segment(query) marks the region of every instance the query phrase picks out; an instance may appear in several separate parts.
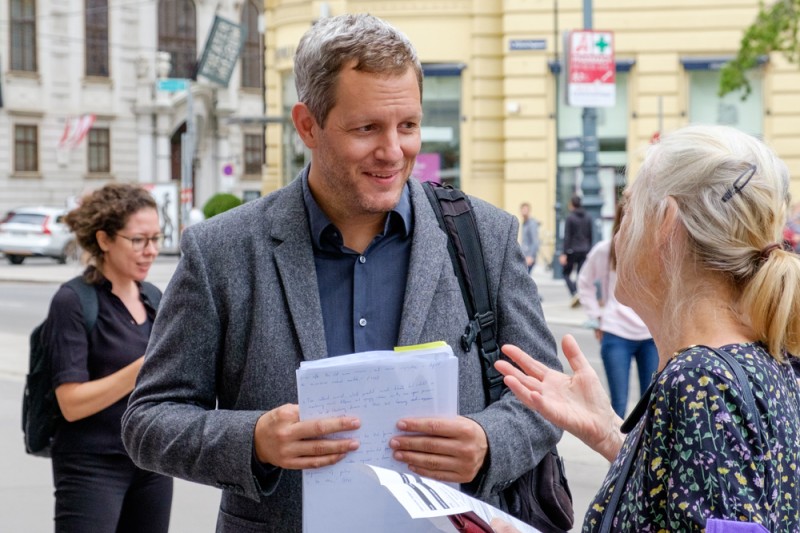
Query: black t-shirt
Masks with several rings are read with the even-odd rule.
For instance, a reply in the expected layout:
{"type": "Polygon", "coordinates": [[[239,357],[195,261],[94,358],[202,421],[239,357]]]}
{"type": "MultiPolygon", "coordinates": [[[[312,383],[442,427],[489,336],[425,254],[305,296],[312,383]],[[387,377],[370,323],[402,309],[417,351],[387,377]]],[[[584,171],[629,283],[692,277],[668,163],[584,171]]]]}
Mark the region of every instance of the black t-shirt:
{"type": "MultiPolygon", "coordinates": [[[[82,309],[78,295],[71,288],[61,287],[54,296],[50,306],[48,321],[48,339],[52,357],[52,376],[54,388],[65,383],[81,383],[105,377],[127,366],[145,353],[156,310],[141,296],[147,311],[147,320],[142,324],[137,324],[121,300],[111,292],[112,284],[105,279],[95,286],[98,298],[98,314],[95,326],[87,337],[82,309]]],[[[52,447],[53,453],[87,452],[96,453],[125,453],[121,438],[121,418],[127,405],[127,396],[96,414],[74,422],[62,422],[56,432],[52,447]]]]}

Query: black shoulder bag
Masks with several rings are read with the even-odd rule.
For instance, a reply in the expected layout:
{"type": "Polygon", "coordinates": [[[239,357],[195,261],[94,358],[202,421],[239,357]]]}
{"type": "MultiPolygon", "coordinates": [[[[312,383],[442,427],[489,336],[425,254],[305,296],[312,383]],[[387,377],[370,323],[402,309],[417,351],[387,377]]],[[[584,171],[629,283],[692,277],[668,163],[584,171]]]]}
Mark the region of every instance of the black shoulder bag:
{"type": "MultiPolygon", "coordinates": [[[[500,356],[500,350],[496,338],[496,323],[488,288],[488,282],[481,244],[471,205],[463,192],[448,186],[439,186],[426,181],[423,186],[441,227],[448,236],[448,248],[470,320],[461,339],[462,348],[466,353],[477,342],[487,403],[493,403],[500,398],[503,388],[503,377],[494,367],[494,363],[500,356]]],[[[525,473],[502,493],[508,512],[521,520],[543,531],[553,532],[566,531],[572,528],[574,521],[572,498],[560,456],[555,447],[545,455],[534,469],[525,473]]]]}

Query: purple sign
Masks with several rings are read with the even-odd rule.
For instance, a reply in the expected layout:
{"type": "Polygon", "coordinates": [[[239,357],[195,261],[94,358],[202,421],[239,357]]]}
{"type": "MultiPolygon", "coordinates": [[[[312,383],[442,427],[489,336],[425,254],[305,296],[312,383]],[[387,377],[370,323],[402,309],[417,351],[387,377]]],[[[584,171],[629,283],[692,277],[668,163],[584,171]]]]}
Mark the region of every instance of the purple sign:
{"type": "Polygon", "coordinates": [[[412,175],[422,182],[429,181],[437,183],[441,183],[440,171],[441,169],[441,157],[439,153],[421,153],[417,155],[415,166],[412,171],[412,175]]]}

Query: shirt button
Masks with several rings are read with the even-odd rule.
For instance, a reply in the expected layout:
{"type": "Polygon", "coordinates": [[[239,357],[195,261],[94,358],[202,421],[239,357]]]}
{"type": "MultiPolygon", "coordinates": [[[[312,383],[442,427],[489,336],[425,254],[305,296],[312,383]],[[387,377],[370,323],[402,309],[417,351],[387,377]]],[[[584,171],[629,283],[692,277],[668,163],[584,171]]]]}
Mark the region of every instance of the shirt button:
{"type": "Polygon", "coordinates": [[[366,258],[364,256],[360,256],[359,258],[359,262],[363,264],[364,263],[366,262],[366,258]]]}
{"type": "Polygon", "coordinates": [[[359,325],[363,327],[367,325],[367,320],[365,318],[361,318],[359,321],[359,325]]]}

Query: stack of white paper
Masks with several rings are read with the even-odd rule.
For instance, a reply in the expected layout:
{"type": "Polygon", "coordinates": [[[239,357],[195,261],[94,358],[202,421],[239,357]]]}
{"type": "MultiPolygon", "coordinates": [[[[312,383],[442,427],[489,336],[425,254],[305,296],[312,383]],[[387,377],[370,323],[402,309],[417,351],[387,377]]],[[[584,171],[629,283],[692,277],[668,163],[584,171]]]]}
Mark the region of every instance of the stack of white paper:
{"type": "Polygon", "coordinates": [[[359,440],[361,447],[334,466],[303,471],[303,520],[305,533],[379,532],[384,533],[438,533],[456,531],[446,516],[472,510],[488,522],[494,517],[503,518],[525,533],[537,533],[534,529],[492,507],[458,492],[455,487],[417,476],[392,457],[389,440],[399,433],[395,423],[403,417],[457,417],[458,362],[449,346],[438,347],[398,352],[382,351],[368,352],[303,362],[297,372],[300,415],[303,420],[334,416],[355,416],[361,419],[361,429],[332,437],[352,437],[359,440]]]}
{"type": "Polygon", "coordinates": [[[450,346],[398,352],[384,351],[368,352],[304,362],[297,371],[298,393],[301,420],[345,415],[358,417],[362,422],[359,430],[340,435],[358,439],[361,446],[336,465],[319,469],[303,470],[304,532],[309,533],[335,533],[339,531],[378,531],[391,533],[392,513],[409,520],[408,514],[400,508],[390,494],[362,476],[356,476],[354,467],[361,464],[370,464],[401,472],[409,472],[405,465],[393,459],[388,440],[400,433],[395,424],[402,417],[456,417],[457,413],[458,362],[450,346]],[[345,511],[353,507],[366,511],[355,516],[345,511]]]}

